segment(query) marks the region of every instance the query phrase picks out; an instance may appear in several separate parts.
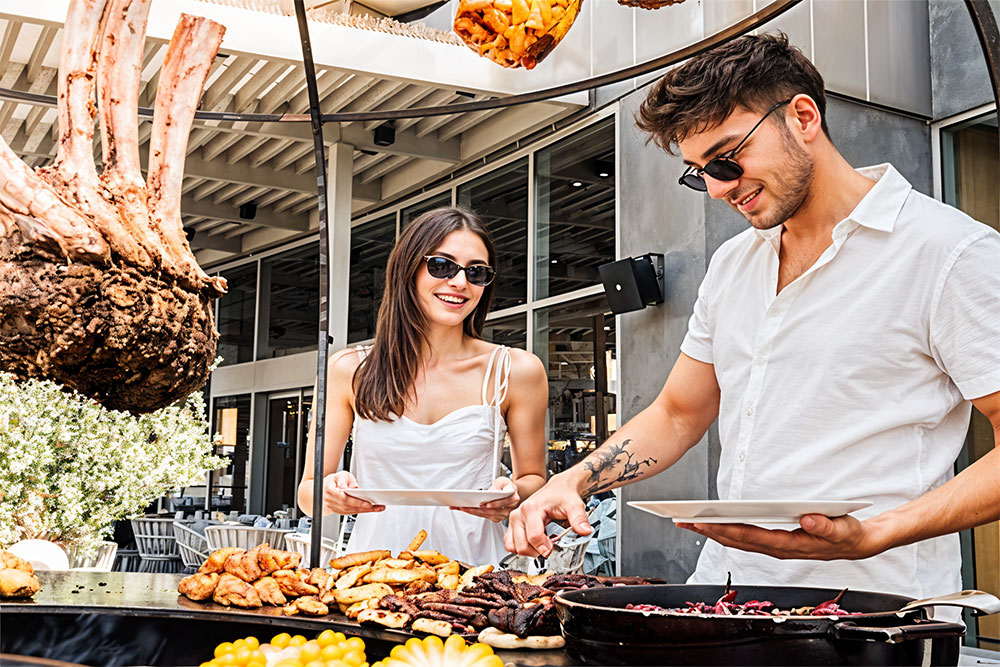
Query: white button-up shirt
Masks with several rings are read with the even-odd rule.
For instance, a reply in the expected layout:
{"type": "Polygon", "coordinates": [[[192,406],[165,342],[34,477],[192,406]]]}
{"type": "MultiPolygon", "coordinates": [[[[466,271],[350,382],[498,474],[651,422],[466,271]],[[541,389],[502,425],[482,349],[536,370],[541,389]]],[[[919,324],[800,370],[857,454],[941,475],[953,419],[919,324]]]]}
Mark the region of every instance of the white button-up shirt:
{"type": "MultiPolygon", "coordinates": [[[[681,351],[698,361],[713,364],[721,391],[719,426],[722,447],[718,484],[719,499],[826,499],[874,501],[874,506],[854,514],[863,519],[901,505],[948,481],[967,433],[971,400],[1000,390],[1000,234],[957,210],[919,193],[890,164],[858,170],[877,183],[850,214],[833,228],[831,244],[813,266],[777,294],[781,226],[763,231],[752,228],[725,242],[714,255],[699,293],[681,351]]],[[[961,590],[959,538],[954,534],[900,547],[861,561],[779,560],[706,542],[691,583],[720,583],[731,570],[735,581],[745,584],[820,586],[882,591],[920,598],[961,590]]]]}

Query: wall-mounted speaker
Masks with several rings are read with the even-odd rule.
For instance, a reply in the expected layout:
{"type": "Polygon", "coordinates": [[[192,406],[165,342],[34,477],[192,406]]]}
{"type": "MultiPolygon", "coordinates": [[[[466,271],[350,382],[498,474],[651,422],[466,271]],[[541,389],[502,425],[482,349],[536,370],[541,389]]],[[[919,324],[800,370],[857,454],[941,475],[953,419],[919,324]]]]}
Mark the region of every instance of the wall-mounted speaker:
{"type": "Polygon", "coordinates": [[[608,301],[615,315],[642,309],[648,305],[662,303],[664,299],[665,288],[664,279],[664,255],[660,253],[650,253],[637,257],[630,257],[604,264],[598,267],[608,301]]]}

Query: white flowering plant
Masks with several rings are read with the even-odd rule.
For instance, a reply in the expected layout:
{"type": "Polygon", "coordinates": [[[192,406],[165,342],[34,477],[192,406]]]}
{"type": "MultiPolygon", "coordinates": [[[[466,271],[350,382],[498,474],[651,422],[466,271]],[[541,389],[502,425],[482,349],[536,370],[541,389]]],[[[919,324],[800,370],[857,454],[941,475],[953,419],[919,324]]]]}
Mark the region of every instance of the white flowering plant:
{"type": "Polygon", "coordinates": [[[0,548],[30,537],[58,541],[82,554],[92,553],[100,541],[110,535],[115,521],[140,515],[149,504],[172,489],[205,482],[205,472],[227,466],[229,460],[212,455],[215,440],[209,434],[202,392],[195,392],[185,400],[152,413],[139,415],[110,410],[75,392],[69,392],[54,382],[39,380],[20,381],[8,373],[0,372],[0,548]]]}

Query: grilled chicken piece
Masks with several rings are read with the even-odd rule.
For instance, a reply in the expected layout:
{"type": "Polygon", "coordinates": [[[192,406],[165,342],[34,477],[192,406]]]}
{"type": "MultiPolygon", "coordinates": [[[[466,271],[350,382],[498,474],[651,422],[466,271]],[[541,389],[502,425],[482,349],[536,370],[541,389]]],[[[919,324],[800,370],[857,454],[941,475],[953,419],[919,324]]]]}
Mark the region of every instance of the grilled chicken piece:
{"type": "Polygon", "coordinates": [[[178,592],[190,599],[194,601],[201,601],[206,600],[212,597],[220,579],[220,575],[216,573],[207,573],[209,574],[196,573],[182,579],[179,583],[178,588],[178,592]]]}
{"type": "Polygon", "coordinates": [[[257,562],[257,554],[252,551],[231,554],[226,560],[224,566],[225,571],[242,579],[246,582],[251,583],[261,577],[262,573],[257,562]]]}
{"type": "Polygon", "coordinates": [[[298,567],[302,559],[302,555],[296,552],[277,550],[271,549],[270,554],[277,564],[279,569],[294,570],[298,567]]]}
{"type": "Polygon", "coordinates": [[[245,551],[241,549],[232,547],[226,547],[214,551],[202,565],[197,572],[201,574],[216,573],[221,573],[225,571],[224,566],[225,562],[229,556],[235,553],[245,551]]]}
{"type": "Polygon", "coordinates": [[[256,547],[250,551],[255,554],[257,561],[257,565],[263,576],[267,576],[278,569],[282,569],[277,562],[269,545],[265,543],[256,547]]]}
{"type": "Polygon", "coordinates": [[[292,569],[296,568],[301,560],[301,554],[285,551],[270,548],[267,544],[256,546],[252,551],[256,554],[258,566],[265,576],[282,569],[292,569]]]}
{"type": "Polygon", "coordinates": [[[305,596],[297,599],[292,603],[296,609],[304,614],[315,616],[323,616],[329,614],[329,607],[315,596],[305,596]]]}
{"type": "Polygon", "coordinates": [[[30,597],[36,593],[40,587],[37,577],[30,573],[22,569],[10,568],[0,569],[0,597],[30,597]]]}
{"type": "Polygon", "coordinates": [[[296,571],[290,570],[279,570],[271,574],[283,594],[290,597],[307,596],[314,596],[319,594],[318,588],[302,580],[296,571]]]}
{"type": "Polygon", "coordinates": [[[255,588],[244,580],[227,572],[222,574],[216,587],[213,596],[215,602],[224,606],[234,606],[244,608],[257,608],[262,606],[261,599],[255,588]]]}
{"type": "Polygon", "coordinates": [[[405,595],[413,595],[432,590],[434,585],[422,579],[410,583],[405,586],[404,591],[405,595]]]}
{"type": "Polygon", "coordinates": [[[269,604],[275,606],[282,606],[287,603],[287,599],[282,593],[276,581],[271,576],[265,576],[252,584],[264,604],[269,604]]]}
{"type": "Polygon", "coordinates": [[[0,549],[0,569],[5,569],[9,568],[23,571],[29,574],[34,574],[34,570],[30,563],[13,553],[6,550],[0,549]]]}
{"type": "Polygon", "coordinates": [[[333,582],[333,576],[323,568],[318,567],[311,570],[305,580],[308,583],[317,587],[321,591],[330,589],[333,582]]]}

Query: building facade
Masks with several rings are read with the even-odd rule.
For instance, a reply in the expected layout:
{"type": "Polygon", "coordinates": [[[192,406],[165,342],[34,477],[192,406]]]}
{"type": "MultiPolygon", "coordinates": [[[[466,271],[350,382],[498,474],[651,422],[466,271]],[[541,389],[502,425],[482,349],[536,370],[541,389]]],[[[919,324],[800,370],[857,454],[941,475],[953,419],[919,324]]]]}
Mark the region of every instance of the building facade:
{"type": "MultiPolygon", "coordinates": [[[[330,297],[337,348],[371,341],[389,252],[400,231],[420,213],[443,204],[461,204],[482,213],[498,241],[500,277],[496,301],[485,334],[488,339],[537,353],[548,369],[550,393],[547,429],[550,473],[576,462],[654,398],[676,357],[698,289],[713,251],[747,225],[730,207],[673,184],[683,169],[682,161],[649,145],[631,121],[653,76],[594,91],[588,108],[480,159],[456,165],[453,171],[418,190],[373,205],[351,219],[349,230],[333,231],[332,268],[339,276],[330,297]],[[603,262],[649,252],[666,254],[667,292],[664,304],[618,317],[611,316],[596,270],[603,262]]],[[[1000,229],[997,113],[983,56],[964,2],[957,0],[805,0],[765,29],[784,31],[816,63],[828,83],[828,123],[835,144],[855,167],[891,161],[917,190],[958,207],[984,223],[1000,229]]],[[[212,502],[221,508],[262,513],[294,506],[316,369],[318,248],[315,233],[209,267],[229,280],[230,292],[218,303],[221,366],[213,375],[209,389],[214,424],[234,465],[212,479],[212,502]]],[[[630,500],[713,498],[720,446],[715,426],[701,442],[669,471],[619,492],[618,570],[683,581],[691,571],[701,547],[698,536],[623,505],[630,500]]],[[[995,523],[963,536],[967,586],[1000,593],[1000,533],[995,523]]],[[[687,3],[677,28],[698,36],[758,8],[754,1],[687,3]]],[[[992,449],[992,428],[975,413],[961,468],[992,449]]],[[[1000,646],[1000,623],[984,618],[969,637],[987,649],[1000,646]]],[[[635,24],[607,47],[635,53],[647,28],[635,24]]]]}

